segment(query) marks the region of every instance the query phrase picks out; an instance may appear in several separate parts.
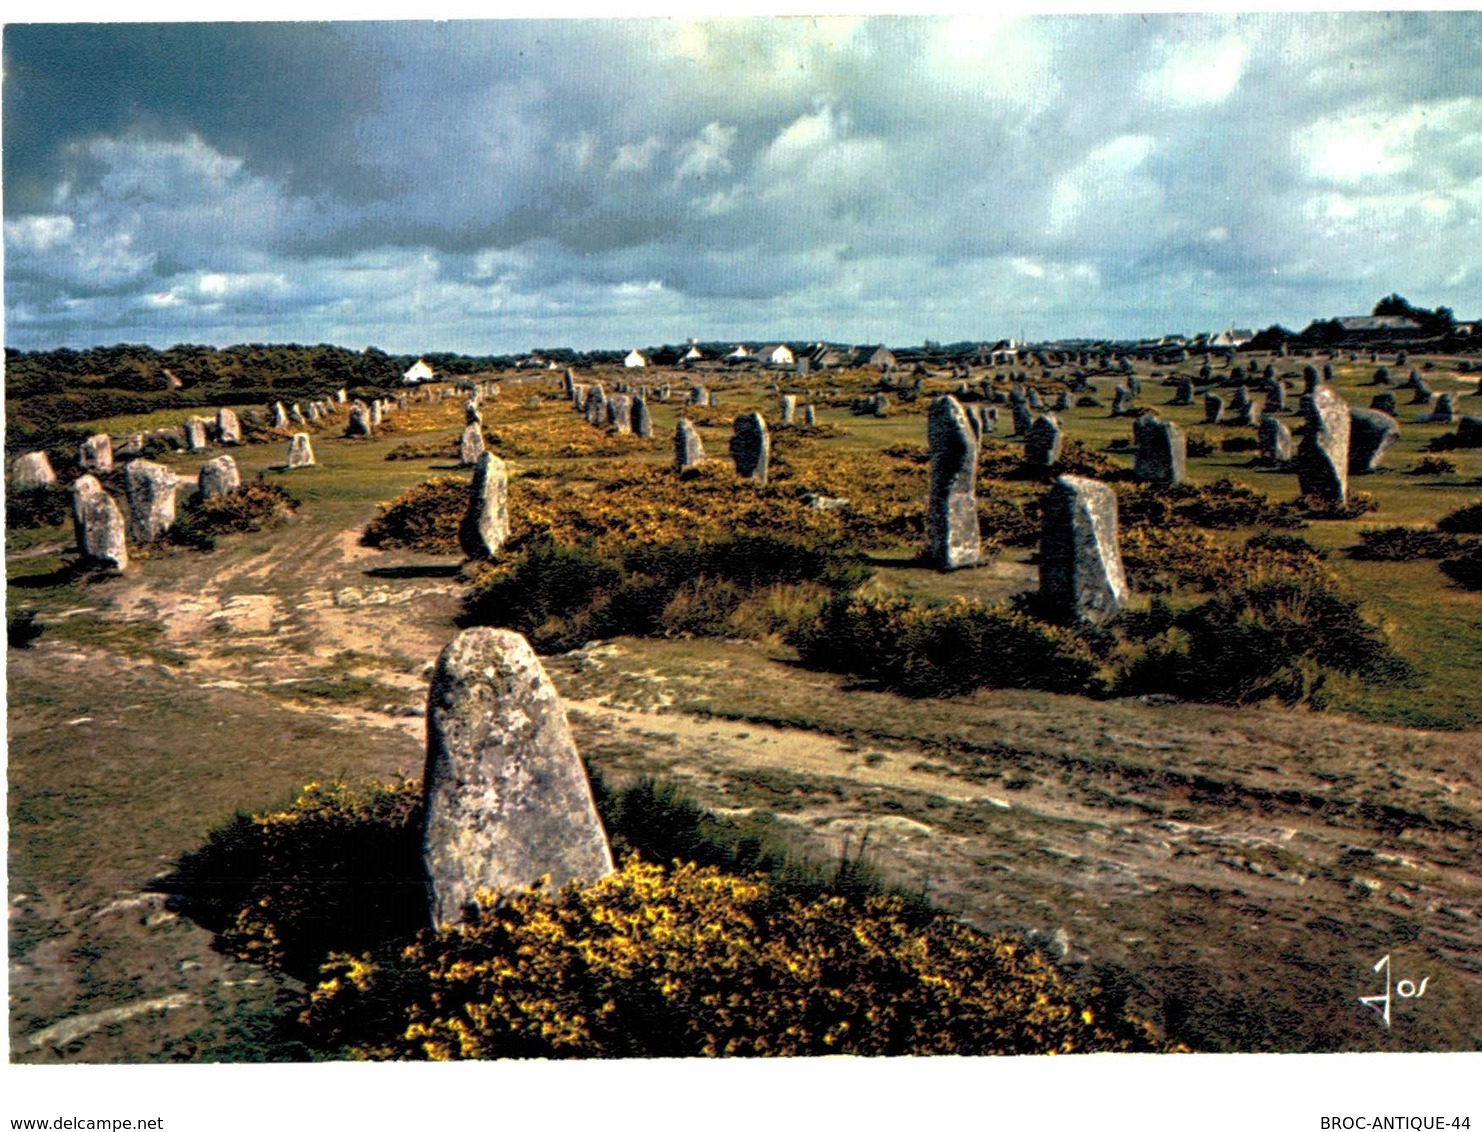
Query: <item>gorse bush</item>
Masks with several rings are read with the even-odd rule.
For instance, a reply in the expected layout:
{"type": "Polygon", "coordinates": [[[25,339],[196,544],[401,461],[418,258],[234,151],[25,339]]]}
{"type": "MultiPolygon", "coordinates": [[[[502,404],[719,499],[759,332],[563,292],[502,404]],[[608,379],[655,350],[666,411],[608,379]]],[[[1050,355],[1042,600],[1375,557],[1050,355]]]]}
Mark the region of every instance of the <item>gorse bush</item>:
{"type": "Polygon", "coordinates": [[[602,553],[591,546],[565,547],[547,542],[532,543],[511,561],[486,572],[466,597],[463,624],[491,624],[516,629],[543,651],[565,651],[591,640],[620,635],[652,636],[762,634],[785,631],[797,617],[805,616],[829,591],[855,588],[869,576],[869,568],[826,545],[776,535],[738,535],[727,538],[689,540],[660,544],[637,544],[622,554],[602,553]],[[785,588],[802,586],[789,602],[785,588]]]}
{"type": "Polygon", "coordinates": [[[1450,513],[1438,520],[1436,525],[1439,530],[1454,534],[1482,534],[1482,498],[1475,502],[1450,513]]]}
{"type": "Polygon", "coordinates": [[[1361,544],[1352,551],[1354,557],[1382,561],[1405,561],[1446,557],[1458,549],[1455,535],[1429,528],[1393,526],[1382,528],[1368,528],[1357,533],[1361,544]]]}
{"type": "Polygon", "coordinates": [[[217,932],[219,945],[229,953],[310,979],[333,950],[366,950],[388,941],[408,938],[427,921],[426,887],[420,859],[422,802],[419,782],[405,781],[354,790],[339,782],[309,783],[285,810],[239,815],[212,833],[203,847],[185,855],[159,886],[177,897],[188,915],[217,932]]]}
{"type": "Polygon", "coordinates": [[[1145,1025],[1102,1012],[1097,997],[1075,991],[1037,954],[1013,940],[985,938],[944,916],[917,927],[892,897],[870,897],[859,906],[837,896],[808,901],[775,898],[766,883],[692,865],[669,869],[629,859],[617,873],[590,885],[506,895],[460,926],[425,936],[396,955],[335,961],[314,993],[304,1019],[317,1044],[372,1058],[610,1057],[1058,1053],[1161,1048],[1145,1025]]]}
{"type": "Polygon", "coordinates": [[[1470,542],[1457,554],[1441,562],[1440,569],[1457,584],[1466,589],[1473,590],[1482,589],[1482,542],[1470,542]]]}
{"type": "Polygon", "coordinates": [[[9,529],[30,529],[62,525],[71,518],[71,493],[66,488],[55,486],[43,486],[21,491],[11,491],[7,494],[5,508],[5,523],[9,529]]]}
{"type": "Polygon", "coordinates": [[[379,505],[378,514],[367,527],[360,540],[362,545],[384,549],[411,549],[434,553],[455,554],[459,552],[459,526],[468,506],[470,486],[468,480],[450,477],[437,477],[413,487],[391,502],[379,505]]]}
{"type": "Polygon", "coordinates": [[[1304,576],[1327,577],[1318,552],[1299,537],[1285,543],[1249,541],[1244,547],[1224,547],[1206,530],[1177,526],[1163,527],[1140,525],[1126,531],[1121,544],[1123,563],[1129,580],[1137,590],[1148,593],[1167,593],[1179,587],[1191,587],[1205,592],[1253,584],[1266,578],[1304,576]]]}
{"type": "Polygon", "coordinates": [[[1286,703],[1319,706],[1327,670],[1354,675],[1374,684],[1398,683],[1410,678],[1410,668],[1390,651],[1381,630],[1364,619],[1357,603],[1345,598],[1314,575],[1265,581],[1218,595],[1172,618],[1172,627],[1124,665],[1116,685],[1122,693],[1172,692],[1188,699],[1237,704],[1276,698],[1286,703]]]}
{"type": "Polygon", "coordinates": [[[984,687],[1027,688],[1064,692],[1093,690],[1097,664],[1085,642],[1071,631],[1041,622],[1023,613],[962,601],[940,606],[916,606],[904,599],[877,599],[854,594],[838,594],[823,607],[816,619],[800,627],[790,638],[803,662],[813,667],[862,676],[912,696],[942,696],[962,694],[984,687]]]}
{"type": "Polygon", "coordinates": [[[272,529],[280,525],[297,509],[298,501],[292,494],[277,485],[258,480],[244,482],[237,491],[204,499],[194,495],[180,513],[166,537],[171,544],[209,550],[214,548],[217,535],[272,529]]]}

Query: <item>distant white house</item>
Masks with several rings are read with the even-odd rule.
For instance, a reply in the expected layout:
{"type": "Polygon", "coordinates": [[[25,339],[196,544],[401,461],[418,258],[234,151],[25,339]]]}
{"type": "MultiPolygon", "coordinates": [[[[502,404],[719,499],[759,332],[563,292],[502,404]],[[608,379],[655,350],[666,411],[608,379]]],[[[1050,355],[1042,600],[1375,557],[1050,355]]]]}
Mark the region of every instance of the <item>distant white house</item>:
{"type": "Polygon", "coordinates": [[[690,362],[704,360],[704,355],[698,348],[698,346],[692,342],[687,351],[681,358],[681,362],[690,362]]]}
{"type": "Polygon", "coordinates": [[[648,361],[646,357],[635,348],[624,359],[624,365],[629,368],[639,368],[648,366],[648,361]]]}
{"type": "Polygon", "coordinates": [[[1230,327],[1209,339],[1209,346],[1220,348],[1239,347],[1245,345],[1254,339],[1254,332],[1250,329],[1230,327]]]}
{"type": "Polygon", "coordinates": [[[433,369],[424,360],[420,359],[403,374],[402,380],[404,384],[418,384],[434,380],[435,376],[433,369]]]}
{"type": "Polygon", "coordinates": [[[760,351],[758,355],[766,365],[781,366],[792,366],[795,362],[794,354],[786,344],[780,344],[760,351]]]}
{"type": "Polygon", "coordinates": [[[752,356],[744,345],[738,344],[732,352],[726,355],[727,360],[743,360],[752,356]]]}

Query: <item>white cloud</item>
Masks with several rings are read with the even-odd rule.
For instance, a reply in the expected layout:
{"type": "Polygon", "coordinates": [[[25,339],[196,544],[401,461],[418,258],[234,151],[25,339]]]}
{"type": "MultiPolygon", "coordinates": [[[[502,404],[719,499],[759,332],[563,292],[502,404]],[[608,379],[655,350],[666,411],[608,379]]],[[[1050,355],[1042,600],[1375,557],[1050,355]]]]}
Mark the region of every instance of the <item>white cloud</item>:
{"type": "Polygon", "coordinates": [[[1185,109],[1218,103],[1229,97],[1240,84],[1249,53],[1246,43],[1232,34],[1212,43],[1190,43],[1184,38],[1165,42],[1163,49],[1164,61],[1158,69],[1146,75],[1139,85],[1141,94],[1153,103],[1177,109],[1185,109]]]}
{"type": "Polygon", "coordinates": [[[658,138],[651,136],[639,143],[628,143],[617,147],[616,155],[609,168],[609,172],[621,172],[638,173],[647,172],[652,166],[654,159],[663,148],[663,144],[658,138]]]}
{"type": "Polygon", "coordinates": [[[698,137],[686,142],[679,148],[676,178],[702,178],[731,172],[732,167],[728,154],[735,141],[737,130],[732,126],[725,126],[718,122],[711,122],[703,129],[698,137]]]}
{"type": "Polygon", "coordinates": [[[71,239],[76,227],[71,217],[63,215],[30,215],[6,221],[4,226],[6,242],[11,254],[46,253],[64,244],[71,239]]]}
{"type": "Polygon", "coordinates": [[[1390,178],[1407,171],[1433,147],[1462,139],[1475,147],[1482,136],[1482,98],[1465,98],[1439,102],[1414,104],[1399,112],[1370,112],[1343,114],[1322,118],[1293,133],[1293,144],[1313,178],[1339,183],[1353,183],[1372,178],[1390,178]]]}

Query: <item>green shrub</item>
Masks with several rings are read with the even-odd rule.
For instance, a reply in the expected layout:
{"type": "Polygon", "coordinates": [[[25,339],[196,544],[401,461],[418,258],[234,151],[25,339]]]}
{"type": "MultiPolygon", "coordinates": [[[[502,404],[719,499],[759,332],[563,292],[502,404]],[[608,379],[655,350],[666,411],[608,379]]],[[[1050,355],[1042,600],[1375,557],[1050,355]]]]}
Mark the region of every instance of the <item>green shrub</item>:
{"type": "Polygon", "coordinates": [[[1382,561],[1407,561],[1446,557],[1457,550],[1457,539],[1452,535],[1435,529],[1400,526],[1369,528],[1359,532],[1360,545],[1352,551],[1353,557],[1382,561]]]}
{"type": "Polygon", "coordinates": [[[873,897],[858,905],[838,896],[810,901],[777,898],[766,884],[690,865],[668,870],[632,859],[604,880],[551,895],[537,891],[505,895],[463,924],[420,939],[398,954],[336,961],[314,993],[304,1019],[318,1043],[370,1058],[578,1057],[1059,1053],[1160,1048],[1144,1024],[1109,1013],[1065,982],[1041,956],[1014,940],[984,937],[945,916],[915,927],[891,898],[873,897]]]}

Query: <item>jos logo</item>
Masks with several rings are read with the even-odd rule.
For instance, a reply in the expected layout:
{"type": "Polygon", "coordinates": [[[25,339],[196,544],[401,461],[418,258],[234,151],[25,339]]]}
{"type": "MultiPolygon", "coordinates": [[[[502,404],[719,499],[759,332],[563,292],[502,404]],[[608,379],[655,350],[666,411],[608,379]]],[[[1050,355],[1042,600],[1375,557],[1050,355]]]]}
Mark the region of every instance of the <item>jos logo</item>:
{"type": "Polygon", "coordinates": [[[1385,989],[1382,995],[1362,996],[1358,999],[1360,1003],[1373,1009],[1381,1015],[1387,1028],[1391,1025],[1391,1007],[1394,994],[1403,999],[1424,997],[1429,976],[1422,977],[1418,986],[1410,979],[1400,979],[1397,984],[1392,984],[1391,954],[1386,954],[1373,967],[1374,972],[1384,969],[1385,975],[1385,989]]]}

